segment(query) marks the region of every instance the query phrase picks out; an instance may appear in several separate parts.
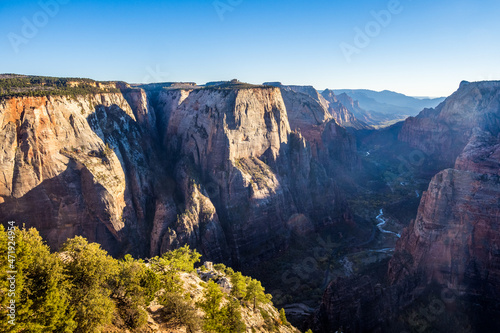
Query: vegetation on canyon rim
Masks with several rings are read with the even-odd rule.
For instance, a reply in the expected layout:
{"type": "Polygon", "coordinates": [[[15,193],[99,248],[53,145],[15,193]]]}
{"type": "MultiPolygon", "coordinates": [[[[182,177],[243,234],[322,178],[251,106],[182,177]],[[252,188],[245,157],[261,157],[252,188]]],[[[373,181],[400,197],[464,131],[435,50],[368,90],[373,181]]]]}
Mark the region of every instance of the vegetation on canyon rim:
{"type": "MultiPolygon", "coordinates": [[[[138,332],[146,324],[148,315],[145,309],[153,300],[163,306],[163,319],[184,326],[191,332],[201,328],[205,332],[244,332],[246,327],[241,318],[242,307],[261,312],[266,319],[266,327],[272,332],[278,324],[288,325],[284,312],[280,312],[279,318],[273,318],[260,306],[271,302],[271,298],[265,291],[260,282],[219,264],[214,267],[231,280],[233,287],[229,294],[224,293],[216,282],[203,283],[204,291],[203,301],[194,302],[189,291],[185,289],[179,276],[180,272],[193,273],[195,264],[200,261],[200,254],[186,246],[146,261],[133,259],[129,254],[119,260],[113,258],[96,243],[89,243],[85,238],[78,236],[67,241],[59,252],[52,253],[35,228],[16,230],[16,325],[8,325],[6,307],[9,300],[5,292],[0,293],[0,331],[5,332],[102,332],[113,326],[138,332]]],[[[0,276],[1,290],[7,290],[8,284],[6,273],[8,269],[7,252],[8,234],[4,227],[0,225],[0,276]]]]}
{"type": "Polygon", "coordinates": [[[106,87],[99,83],[91,79],[75,78],[59,78],[36,76],[29,76],[11,75],[0,80],[0,98],[17,97],[22,97],[26,96],[30,97],[51,96],[71,96],[71,97],[108,92],[111,93],[116,93],[120,90],[113,87],[106,87]]]}

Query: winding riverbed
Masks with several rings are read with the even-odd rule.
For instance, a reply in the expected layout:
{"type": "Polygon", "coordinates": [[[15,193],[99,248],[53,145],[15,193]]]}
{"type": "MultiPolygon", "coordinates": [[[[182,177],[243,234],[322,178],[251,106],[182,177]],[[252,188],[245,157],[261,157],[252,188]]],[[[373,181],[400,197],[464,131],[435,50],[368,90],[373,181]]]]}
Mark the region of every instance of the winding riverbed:
{"type": "Polygon", "coordinates": [[[383,233],[390,234],[392,234],[398,237],[399,238],[401,238],[401,236],[399,233],[395,233],[395,232],[383,229],[383,227],[387,222],[383,217],[383,208],[381,208],[379,214],[376,218],[379,223],[377,225],[378,229],[383,233]]]}

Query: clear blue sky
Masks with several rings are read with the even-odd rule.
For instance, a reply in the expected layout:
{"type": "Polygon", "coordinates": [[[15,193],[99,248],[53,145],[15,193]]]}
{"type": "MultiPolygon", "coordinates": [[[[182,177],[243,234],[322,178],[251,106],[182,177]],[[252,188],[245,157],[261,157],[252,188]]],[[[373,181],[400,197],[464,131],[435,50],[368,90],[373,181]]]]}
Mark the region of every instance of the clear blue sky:
{"type": "Polygon", "coordinates": [[[471,0],[401,0],[397,11],[383,26],[369,25],[374,19],[371,13],[388,9],[390,1],[367,0],[359,1],[236,0],[132,1],[61,0],[57,13],[46,14],[40,3],[53,1],[1,0],[0,5],[0,72],[61,76],[89,77],[100,80],[121,80],[129,82],[194,81],[198,83],[236,78],[248,82],[280,81],[286,84],[309,84],[319,89],[332,88],[364,88],[378,90],[388,89],[416,96],[445,96],[456,90],[461,80],[500,80],[500,0],[475,1],[471,0]],[[355,44],[356,28],[372,28],[368,45],[355,44]],[[340,46],[348,44],[357,48],[348,61],[340,46]],[[35,32],[25,26],[38,24],[35,32]],[[223,6],[217,12],[215,4],[223,6]]]}

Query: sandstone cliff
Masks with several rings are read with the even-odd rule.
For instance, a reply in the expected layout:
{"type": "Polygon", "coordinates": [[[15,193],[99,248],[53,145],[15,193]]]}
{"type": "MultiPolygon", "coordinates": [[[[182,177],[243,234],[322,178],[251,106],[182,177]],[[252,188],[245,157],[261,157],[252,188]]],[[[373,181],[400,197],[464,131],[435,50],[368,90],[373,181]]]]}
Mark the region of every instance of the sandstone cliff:
{"type": "MultiPolygon", "coordinates": [[[[77,234],[87,236],[90,240],[102,243],[105,248],[116,254],[126,250],[136,253],[143,251],[143,245],[149,239],[147,223],[151,208],[150,202],[154,192],[150,165],[155,163],[149,143],[141,141],[144,135],[131,108],[122,94],[104,93],[96,95],[77,97],[23,97],[4,99],[0,102],[0,123],[3,138],[0,153],[0,215],[2,222],[13,220],[37,227],[52,246],[57,247],[68,238],[77,234]]],[[[151,124],[142,113],[138,113],[142,123],[151,124]]],[[[138,100],[144,96],[137,96],[138,105],[147,102],[138,100]]]]}
{"type": "Polygon", "coordinates": [[[358,104],[352,101],[348,96],[344,94],[341,96],[336,96],[332,90],[326,89],[322,94],[323,98],[328,102],[328,108],[329,112],[339,124],[345,127],[353,128],[358,130],[365,129],[371,129],[372,127],[367,124],[363,119],[364,117],[358,104]],[[363,117],[359,118],[358,114],[363,117]],[[355,116],[354,112],[358,112],[355,116]]]}
{"type": "MultiPolygon", "coordinates": [[[[398,117],[397,115],[392,115],[374,111],[368,111],[362,108],[357,100],[353,100],[350,96],[345,93],[340,93],[342,94],[335,95],[337,100],[351,112],[359,121],[367,125],[372,126],[376,128],[380,127],[381,125],[393,123],[398,117]]],[[[328,89],[323,92],[323,95],[330,93],[328,89]]],[[[398,118],[401,119],[401,116],[398,118]]]]}
{"type": "MultiPolygon", "coordinates": [[[[193,89],[167,89],[159,93],[158,99],[163,107],[163,114],[169,114],[164,140],[169,155],[175,156],[174,171],[178,176],[177,183],[181,184],[191,178],[199,187],[199,191],[209,198],[217,214],[213,224],[211,236],[220,246],[219,254],[224,261],[230,260],[236,265],[259,260],[286,248],[291,233],[297,228],[304,230],[313,230],[314,226],[296,226],[290,221],[296,213],[307,215],[319,229],[334,220],[342,220],[346,210],[345,203],[332,177],[335,169],[329,166],[345,165],[347,170],[356,164],[354,140],[320,107],[307,107],[300,109],[300,100],[310,98],[304,94],[288,96],[284,100],[281,89],[270,87],[223,88],[219,86],[193,89]]],[[[183,220],[177,219],[175,226],[177,238],[186,233],[183,220]]],[[[181,196],[185,202],[190,194],[181,187],[181,196]]]]}
{"type": "Polygon", "coordinates": [[[341,171],[355,170],[359,166],[353,137],[337,124],[323,106],[322,97],[313,89],[306,94],[290,91],[290,97],[284,100],[280,88],[253,86],[239,82],[202,87],[191,84],[158,84],[134,87],[124,83],[97,83],[91,80],[33,79],[22,77],[15,94],[4,95],[0,101],[0,126],[3,139],[0,144],[0,223],[14,220],[37,228],[52,247],[57,249],[69,236],[80,235],[100,243],[112,254],[119,255],[128,252],[143,256],[152,256],[185,244],[195,247],[208,259],[240,265],[268,257],[287,247],[291,234],[309,232],[350,218],[349,212],[338,181],[341,171]],[[30,85],[45,80],[49,86],[38,91],[30,85]],[[314,102],[309,106],[300,105],[309,98],[314,102]],[[307,222],[296,224],[297,216],[307,222]]]}
{"type": "MultiPolygon", "coordinates": [[[[356,118],[347,107],[342,104],[337,98],[333,91],[327,89],[321,94],[311,86],[297,86],[283,85],[278,82],[264,84],[275,86],[280,88],[289,114],[290,122],[292,129],[300,128],[305,133],[310,132],[316,126],[321,124],[330,119],[334,119],[336,123],[346,128],[363,129],[372,128],[356,118]]],[[[313,138],[312,132],[310,137],[313,138]]]]}
{"type": "Polygon", "coordinates": [[[496,137],[500,128],[500,81],[478,82],[472,83],[462,82],[459,89],[442,103],[434,109],[425,109],[418,116],[407,118],[399,135],[400,140],[407,143],[412,147],[418,149],[435,161],[441,169],[453,166],[457,157],[461,153],[471,137],[473,129],[477,128],[490,132],[496,137]]]}
{"type": "Polygon", "coordinates": [[[499,172],[500,162],[499,148],[500,118],[500,82],[480,82],[478,83],[462,83],[460,89],[435,110],[425,110],[417,118],[407,121],[403,127],[400,137],[430,153],[431,146],[438,140],[442,144],[434,148],[445,160],[455,158],[454,169],[447,169],[437,174],[432,180],[427,191],[423,194],[417,217],[411,224],[398,244],[398,249],[389,268],[389,274],[393,282],[397,282],[407,275],[421,270],[429,281],[435,281],[450,288],[461,290],[474,289],[480,285],[486,288],[482,291],[497,295],[500,290],[500,277],[498,249],[500,245],[500,236],[498,232],[500,212],[498,201],[500,194],[499,172]],[[435,121],[436,126],[442,129],[416,143],[419,135],[430,134],[427,130],[415,130],[415,123],[421,124],[435,121]]]}

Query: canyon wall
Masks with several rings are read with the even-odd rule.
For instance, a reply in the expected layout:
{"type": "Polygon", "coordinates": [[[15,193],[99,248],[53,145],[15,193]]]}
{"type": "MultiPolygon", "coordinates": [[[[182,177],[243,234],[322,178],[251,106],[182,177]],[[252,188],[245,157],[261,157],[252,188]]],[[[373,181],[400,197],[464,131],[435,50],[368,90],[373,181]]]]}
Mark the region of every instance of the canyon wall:
{"type": "MultiPolygon", "coordinates": [[[[69,236],[82,235],[101,244],[115,254],[127,251],[134,253],[142,252],[149,237],[147,225],[154,195],[154,183],[151,173],[158,166],[151,145],[142,139],[146,136],[123,94],[104,93],[97,95],[74,98],[66,97],[25,97],[5,99],[0,102],[0,124],[4,138],[1,142],[0,159],[0,216],[3,223],[14,220],[29,227],[37,227],[46,240],[54,247],[59,247],[69,236]]],[[[149,120],[142,117],[142,122],[149,126],[149,120]]]]}
{"type": "Polygon", "coordinates": [[[407,229],[398,243],[397,250],[389,268],[389,276],[392,282],[396,283],[411,274],[423,273],[428,282],[433,281],[452,289],[488,295],[495,297],[499,296],[500,286],[500,184],[499,180],[500,170],[500,82],[490,82],[468,83],[463,82],[460,89],[435,110],[425,110],[417,118],[406,121],[400,134],[401,138],[431,154],[439,154],[444,161],[454,160],[453,168],[443,170],[432,179],[427,190],[423,195],[416,218],[407,229]],[[434,128],[422,130],[422,124],[430,122],[436,124],[434,128]],[[433,149],[429,148],[436,143],[440,144],[433,149]]]}
{"type": "MultiPolygon", "coordinates": [[[[406,119],[399,134],[399,140],[422,152],[426,159],[434,160],[431,168],[445,167],[431,179],[427,190],[423,193],[416,217],[404,231],[398,242],[393,256],[389,263],[386,279],[388,284],[368,276],[341,279],[331,282],[325,292],[321,305],[310,321],[310,326],[321,332],[334,332],[341,326],[348,331],[358,332],[387,330],[390,322],[394,323],[403,310],[416,305],[415,300],[431,290],[444,290],[456,297],[457,302],[447,310],[454,316],[459,299],[466,312],[474,318],[469,323],[473,330],[485,331],[477,327],[495,328],[495,319],[499,312],[497,304],[500,295],[500,82],[463,82],[458,90],[435,109],[425,109],[417,117],[406,119]],[[482,312],[486,315],[477,319],[482,312]]],[[[419,328],[415,317],[411,317],[410,321],[414,328],[419,328]]],[[[422,316],[422,323],[429,324],[429,317],[422,316]]]]}
{"type": "Polygon", "coordinates": [[[239,265],[260,261],[286,248],[292,234],[306,234],[350,219],[350,213],[337,181],[339,170],[350,172],[359,167],[354,138],[343,129],[324,108],[301,106],[306,94],[297,92],[284,98],[280,88],[261,86],[200,87],[193,84],[168,84],[133,87],[125,83],[112,83],[115,91],[71,96],[5,97],[0,101],[0,128],[4,139],[0,143],[0,223],[14,220],[29,227],[37,227],[50,245],[56,249],[69,237],[80,235],[99,243],[112,254],[119,256],[127,252],[139,256],[152,256],[185,244],[196,247],[207,259],[239,265]],[[298,215],[302,223],[296,224],[298,215]]]}
{"type": "MultiPolygon", "coordinates": [[[[331,225],[335,221],[344,221],[348,209],[335,181],[334,165],[351,169],[356,167],[355,141],[322,109],[309,106],[301,107],[305,94],[284,97],[281,90],[273,87],[238,89],[207,88],[203,89],[168,89],[161,92],[158,99],[166,106],[163,112],[170,114],[163,141],[170,156],[174,157],[173,171],[177,176],[177,184],[186,183],[188,178],[200,185],[200,189],[210,200],[217,214],[217,224],[222,228],[224,237],[220,239],[219,244],[228,244],[229,252],[221,250],[221,254],[231,254],[229,260],[235,264],[262,260],[270,255],[286,248],[290,236],[295,232],[303,233],[331,225]],[[293,217],[302,213],[308,223],[297,226],[293,217]]],[[[183,219],[175,221],[176,237],[186,232],[183,219]]],[[[190,194],[184,188],[181,194],[184,202],[190,194]]]]}

